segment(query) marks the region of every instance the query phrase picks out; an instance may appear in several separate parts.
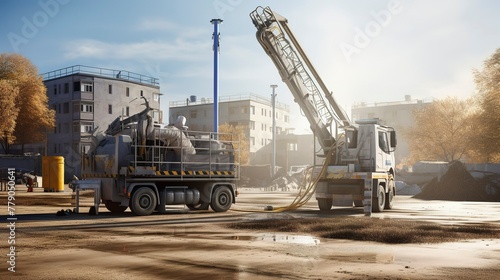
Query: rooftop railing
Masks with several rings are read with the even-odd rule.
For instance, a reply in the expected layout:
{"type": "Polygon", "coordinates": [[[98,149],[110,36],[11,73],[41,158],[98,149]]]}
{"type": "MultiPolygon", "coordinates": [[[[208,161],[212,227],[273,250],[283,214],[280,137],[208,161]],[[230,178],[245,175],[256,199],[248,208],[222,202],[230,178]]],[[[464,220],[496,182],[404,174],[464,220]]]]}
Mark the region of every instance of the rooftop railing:
{"type": "MultiPolygon", "coordinates": [[[[244,93],[240,94],[227,96],[219,96],[219,102],[226,102],[239,101],[250,100],[266,104],[271,106],[271,99],[260,96],[254,93],[244,93]]],[[[188,106],[208,104],[213,104],[213,98],[207,98],[203,97],[200,99],[192,100],[188,99],[180,101],[169,101],[169,107],[171,108],[188,106]]],[[[289,110],[289,106],[287,104],[276,101],[276,107],[282,109],[289,110]]]]}
{"type": "Polygon", "coordinates": [[[123,70],[118,70],[102,68],[80,65],[75,65],[64,68],[48,72],[42,74],[43,80],[48,80],[62,77],[75,74],[87,74],[104,77],[125,80],[145,84],[156,86],[159,86],[159,79],[157,78],[123,70]]]}

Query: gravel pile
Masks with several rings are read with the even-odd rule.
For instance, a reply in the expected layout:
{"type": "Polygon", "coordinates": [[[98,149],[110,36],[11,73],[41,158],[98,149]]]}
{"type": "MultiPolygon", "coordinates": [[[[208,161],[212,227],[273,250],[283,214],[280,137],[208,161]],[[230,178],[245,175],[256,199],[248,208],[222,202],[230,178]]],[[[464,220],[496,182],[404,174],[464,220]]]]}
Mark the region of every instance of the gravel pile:
{"type": "Polygon", "coordinates": [[[494,183],[496,179],[490,176],[480,179],[476,179],[472,177],[465,167],[464,164],[458,161],[455,161],[450,163],[448,171],[443,176],[435,178],[430,182],[424,185],[421,193],[414,196],[415,198],[429,200],[440,200],[463,201],[500,201],[500,186],[496,186],[494,183]]]}

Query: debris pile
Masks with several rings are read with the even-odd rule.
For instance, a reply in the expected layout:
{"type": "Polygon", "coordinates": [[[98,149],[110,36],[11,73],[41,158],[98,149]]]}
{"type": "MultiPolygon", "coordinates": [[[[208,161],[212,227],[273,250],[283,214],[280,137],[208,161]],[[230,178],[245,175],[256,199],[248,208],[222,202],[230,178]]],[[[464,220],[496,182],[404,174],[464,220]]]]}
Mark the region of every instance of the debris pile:
{"type": "Polygon", "coordinates": [[[476,179],[468,172],[463,163],[458,161],[454,161],[449,164],[448,170],[443,176],[435,178],[423,186],[422,192],[414,196],[415,198],[429,200],[441,200],[464,201],[500,201],[500,185],[496,184],[500,181],[491,176],[488,176],[481,179],[476,179]]]}
{"type": "Polygon", "coordinates": [[[266,191],[294,191],[298,190],[300,185],[303,181],[304,175],[305,170],[303,169],[293,173],[288,173],[284,168],[280,168],[273,177],[265,178],[265,176],[251,176],[253,177],[242,176],[240,180],[240,187],[247,188],[260,188],[266,191]]]}

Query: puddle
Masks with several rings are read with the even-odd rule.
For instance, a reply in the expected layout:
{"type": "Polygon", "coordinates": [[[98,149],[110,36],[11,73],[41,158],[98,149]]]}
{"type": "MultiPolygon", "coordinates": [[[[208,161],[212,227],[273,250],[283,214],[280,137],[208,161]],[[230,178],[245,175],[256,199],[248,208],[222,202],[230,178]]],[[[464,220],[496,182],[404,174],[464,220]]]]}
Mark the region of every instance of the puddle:
{"type": "Polygon", "coordinates": [[[259,241],[269,242],[284,243],[289,244],[312,245],[319,245],[321,241],[317,238],[312,236],[304,235],[291,235],[271,233],[263,233],[265,234],[245,235],[236,235],[232,236],[233,241],[234,240],[259,241]]]}

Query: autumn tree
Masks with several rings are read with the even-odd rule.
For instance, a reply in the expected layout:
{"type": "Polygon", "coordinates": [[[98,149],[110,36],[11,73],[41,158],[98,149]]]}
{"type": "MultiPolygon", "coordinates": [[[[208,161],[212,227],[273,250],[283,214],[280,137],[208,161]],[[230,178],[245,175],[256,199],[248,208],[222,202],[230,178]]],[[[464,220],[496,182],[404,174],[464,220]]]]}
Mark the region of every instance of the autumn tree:
{"type": "Polygon", "coordinates": [[[500,48],[495,51],[491,57],[484,61],[482,71],[474,70],[475,81],[478,94],[479,106],[480,109],[476,116],[476,124],[474,132],[475,136],[473,140],[478,157],[484,162],[500,162],[500,48]]]}
{"type": "Polygon", "coordinates": [[[19,108],[15,104],[19,93],[19,89],[15,81],[1,79],[0,82],[0,125],[0,143],[4,151],[8,151],[10,145],[15,139],[14,135],[13,135],[16,124],[16,120],[19,112],[19,108]]]}
{"type": "Polygon", "coordinates": [[[473,109],[467,100],[460,100],[455,97],[449,97],[443,100],[435,101],[427,106],[416,109],[413,113],[415,124],[412,128],[407,129],[403,134],[408,139],[411,161],[428,160],[446,161],[461,160],[465,159],[471,150],[469,139],[471,135],[471,117],[473,109]]]}
{"type": "Polygon", "coordinates": [[[9,145],[14,143],[23,145],[29,143],[34,143],[44,141],[47,129],[53,129],[55,121],[55,111],[48,109],[48,98],[46,94],[46,88],[40,75],[36,67],[26,58],[18,54],[12,54],[2,53],[0,56],[0,99],[2,111],[2,121],[0,135],[0,139],[4,148],[8,153],[9,145]],[[9,109],[4,111],[4,107],[9,109]]]}
{"type": "Polygon", "coordinates": [[[237,141],[234,148],[237,152],[235,155],[236,159],[240,159],[240,164],[247,164],[249,161],[249,143],[245,132],[247,127],[240,125],[233,126],[227,123],[223,123],[225,124],[219,125],[219,139],[223,141],[237,141]]]}

